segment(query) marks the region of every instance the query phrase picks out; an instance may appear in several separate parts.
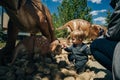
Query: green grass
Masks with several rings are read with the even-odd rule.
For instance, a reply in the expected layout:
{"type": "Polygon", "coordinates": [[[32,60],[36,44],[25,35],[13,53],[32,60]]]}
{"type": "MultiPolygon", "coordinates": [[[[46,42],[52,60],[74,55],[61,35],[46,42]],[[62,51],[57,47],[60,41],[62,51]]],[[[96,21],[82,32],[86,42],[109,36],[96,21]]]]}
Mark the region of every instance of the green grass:
{"type": "MultiPolygon", "coordinates": [[[[4,47],[6,43],[7,42],[1,42],[0,40],[0,48],[4,47]]],[[[16,45],[19,41],[18,39],[16,42],[16,45]]]]}
{"type": "Polygon", "coordinates": [[[6,43],[4,42],[0,42],[0,48],[4,47],[6,43]]]}

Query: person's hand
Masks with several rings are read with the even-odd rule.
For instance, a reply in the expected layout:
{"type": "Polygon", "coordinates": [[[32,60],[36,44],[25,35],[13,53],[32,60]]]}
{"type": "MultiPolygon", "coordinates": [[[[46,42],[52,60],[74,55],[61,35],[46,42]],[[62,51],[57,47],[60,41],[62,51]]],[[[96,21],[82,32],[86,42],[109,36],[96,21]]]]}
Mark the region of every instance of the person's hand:
{"type": "Polygon", "coordinates": [[[64,49],[68,46],[67,45],[65,42],[61,44],[63,49],[64,49]]]}

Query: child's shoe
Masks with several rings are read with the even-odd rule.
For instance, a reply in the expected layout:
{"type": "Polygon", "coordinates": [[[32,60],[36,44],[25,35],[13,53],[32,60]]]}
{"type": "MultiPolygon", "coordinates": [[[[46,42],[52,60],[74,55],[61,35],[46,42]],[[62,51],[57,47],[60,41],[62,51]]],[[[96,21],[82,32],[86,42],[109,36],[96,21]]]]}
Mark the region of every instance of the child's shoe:
{"type": "Polygon", "coordinates": [[[74,70],[74,64],[72,63],[70,64],[67,66],[66,65],[66,69],[73,70],[74,70]]]}
{"type": "Polygon", "coordinates": [[[83,69],[77,69],[76,72],[78,74],[80,74],[84,72],[85,70],[85,68],[81,68],[83,69]]]}

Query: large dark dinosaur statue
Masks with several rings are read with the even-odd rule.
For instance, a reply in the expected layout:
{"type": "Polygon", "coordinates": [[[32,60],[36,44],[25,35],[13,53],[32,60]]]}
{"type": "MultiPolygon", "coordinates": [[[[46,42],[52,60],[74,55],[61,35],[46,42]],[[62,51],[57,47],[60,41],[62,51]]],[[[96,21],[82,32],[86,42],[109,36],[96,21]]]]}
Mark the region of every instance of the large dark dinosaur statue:
{"type": "Polygon", "coordinates": [[[15,43],[16,41],[17,35],[19,31],[28,32],[32,34],[37,34],[35,33],[40,32],[46,37],[47,37],[51,44],[55,42],[56,42],[56,38],[54,34],[54,28],[52,22],[52,18],[50,13],[47,7],[44,6],[40,1],[41,0],[0,0],[0,6],[1,6],[5,9],[7,13],[10,18],[8,24],[8,29],[7,31],[8,39],[6,43],[5,47],[0,50],[0,54],[9,54],[13,52],[11,51],[13,51],[15,47],[15,43]]]}

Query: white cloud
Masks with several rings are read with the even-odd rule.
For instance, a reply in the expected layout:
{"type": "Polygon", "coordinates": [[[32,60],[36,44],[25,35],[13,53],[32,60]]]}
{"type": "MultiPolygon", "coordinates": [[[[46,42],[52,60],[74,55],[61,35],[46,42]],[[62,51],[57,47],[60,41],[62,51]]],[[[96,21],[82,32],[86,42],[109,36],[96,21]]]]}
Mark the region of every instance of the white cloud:
{"type": "Polygon", "coordinates": [[[51,0],[54,2],[62,2],[62,0],[51,0]]]}
{"type": "Polygon", "coordinates": [[[90,14],[92,14],[94,16],[99,14],[100,13],[106,12],[108,10],[104,9],[101,9],[103,10],[95,10],[90,12],[90,14]]]}
{"type": "Polygon", "coordinates": [[[93,20],[95,23],[100,22],[101,24],[105,24],[106,23],[105,19],[107,18],[103,17],[96,17],[98,18],[94,18],[93,20]]]}
{"type": "Polygon", "coordinates": [[[87,0],[90,1],[93,3],[100,4],[102,0],[87,0]]]}

